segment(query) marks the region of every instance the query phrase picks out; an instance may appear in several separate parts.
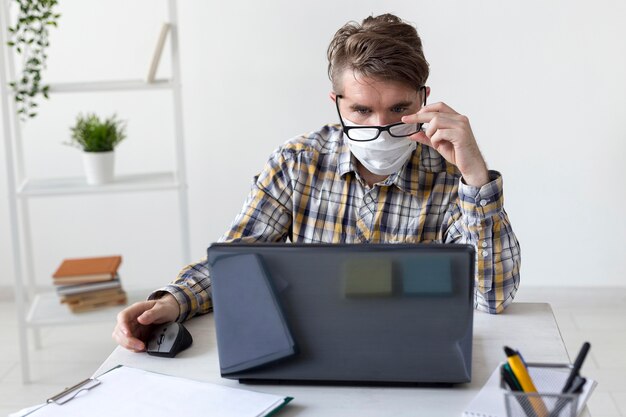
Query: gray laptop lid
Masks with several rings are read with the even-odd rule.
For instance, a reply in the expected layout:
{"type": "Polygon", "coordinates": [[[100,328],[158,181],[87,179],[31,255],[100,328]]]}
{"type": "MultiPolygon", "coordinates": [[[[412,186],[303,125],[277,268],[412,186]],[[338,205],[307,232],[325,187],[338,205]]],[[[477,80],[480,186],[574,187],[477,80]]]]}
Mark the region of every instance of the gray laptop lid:
{"type": "Polygon", "coordinates": [[[249,382],[276,381],[407,383],[468,383],[471,378],[474,266],[474,248],[470,245],[412,245],[294,244],[268,243],[264,244],[214,244],[209,247],[208,254],[220,365],[222,376],[249,382]]]}

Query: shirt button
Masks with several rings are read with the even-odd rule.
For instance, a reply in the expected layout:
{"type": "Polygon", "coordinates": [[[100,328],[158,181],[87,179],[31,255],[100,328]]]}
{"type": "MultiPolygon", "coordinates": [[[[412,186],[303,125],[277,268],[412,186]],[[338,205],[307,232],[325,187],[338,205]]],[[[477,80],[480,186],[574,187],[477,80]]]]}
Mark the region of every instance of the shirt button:
{"type": "Polygon", "coordinates": [[[479,201],[481,202],[479,203],[482,207],[486,206],[488,202],[486,202],[488,201],[484,199],[479,201]]]}
{"type": "Polygon", "coordinates": [[[487,257],[489,254],[490,253],[486,250],[482,251],[482,253],[483,257],[487,257]]]}
{"type": "Polygon", "coordinates": [[[482,242],[482,247],[485,248],[488,246],[488,243],[485,241],[482,242]]]}

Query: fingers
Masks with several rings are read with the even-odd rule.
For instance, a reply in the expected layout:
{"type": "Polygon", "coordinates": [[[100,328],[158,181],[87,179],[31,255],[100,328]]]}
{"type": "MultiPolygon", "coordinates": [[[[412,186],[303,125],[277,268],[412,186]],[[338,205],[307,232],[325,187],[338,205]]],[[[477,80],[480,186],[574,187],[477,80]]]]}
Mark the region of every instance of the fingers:
{"type": "Polygon", "coordinates": [[[145,350],[145,343],[137,337],[132,336],[132,334],[123,332],[120,326],[118,324],[114,330],[112,334],[112,338],[121,346],[129,350],[136,352],[140,352],[145,350]]]}
{"type": "Polygon", "coordinates": [[[451,129],[438,129],[430,139],[432,144],[432,147],[440,153],[444,158],[450,162],[455,165],[457,164],[456,155],[454,148],[453,142],[457,141],[457,136],[458,132],[451,129]]]}
{"type": "Polygon", "coordinates": [[[178,303],[172,295],[168,295],[160,299],[156,300],[155,304],[149,309],[145,311],[139,316],[137,318],[137,322],[143,325],[158,324],[173,321],[178,317],[179,309],[178,303]]]}
{"type": "Polygon", "coordinates": [[[410,139],[434,148],[445,160],[457,166],[466,181],[471,181],[473,186],[481,186],[488,182],[488,177],[484,160],[479,150],[470,125],[469,119],[465,116],[460,114],[444,103],[440,102],[425,106],[416,113],[402,117],[402,122],[407,124],[414,123],[428,124],[425,130],[410,136],[410,139]]]}
{"type": "Polygon", "coordinates": [[[419,112],[414,114],[406,115],[401,118],[401,122],[406,124],[425,123],[430,123],[433,117],[437,116],[437,113],[423,113],[419,112]]]}
{"type": "Polygon", "coordinates": [[[438,115],[431,119],[426,129],[423,131],[410,136],[410,138],[418,142],[437,149],[441,140],[446,140],[453,142],[462,136],[458,133],[463,131],[464,126],[462,121],[437,114],[438,115]]]}
{"type": "Polygon", "coordinates": [[[133,329],[133,325],[135,325],[137,318],[147,310],[151,309],[156,303],[156,301],[146,301],[144,302],[139,302],[135,303],[118,313],[117,318],[117,322],[121,329],[124,334],[130,334],[133,329]]]}
{"type": "Polygon", "coordinates": [[[177,301],[172,295],[168,294],[160,299],[135,303],[118,313],[116,326],[112,334],[113,339],[119,344],[126,348],[137,352],[145,350],[145,341],[149,334],[153,324],[158,324],[173,321],[178,317],[179,311],[179,306],[177,301]]]}
{"type": "Polygon", "coordinates": [[[161,323],[160,319],[161,319],[163,315],[161,310],[157,304],[153,308],[144,312],[137,318],[137,322],[143,325],[149,325],[155,323],[161,323]]]}
{"type": "Polygon", "coordinates": [[[403,116],[401,119],[402,122],[407,124],[416,123],[425,123],[432,124],[432,122],[437,120],[448,121],[454,121],[469,125],[469,120],[466,116],[455,113],[450,113],[434,111],[426,111],[424,108],[414,114],[403,116]]]}
{"type": "MultiPolygon", "coordinates": [[[[431,119],[425,131],[426,136],[432,139],[436,132],[443,130],[448,130],[452,131],[463,132],[467,126],[461,118],[465,116],[458,115],[457,117],[449,117],[445,115],[437,115],[431,119]]],[[[451,135],[447,135],[450,136],[449,141],[453,139],[451,135]]]]}
{"type": "Polygon", "coordinates": [[[419,113],[410,116],[406,116],[401,120],[406,123],[429,123],[424,131],[411,136],[412,139],[433,147],[432,143],[428,143],[427,139],[432,142],[434,135],[441,130],[448,131],[446,134],[447,139],[453,142],[462,138],[468,136],[469,124],[466,117],[461,115],[453,115],[438,113],[419,113]]]}
{"type": "Polygon", "coordinates": [[[417,133],[410,136],[409,135],[409,139],[413,140],[419,143],[421,143],[427,146],[433,147],[433,145],[431,142],[430,138],[422,131],[417,133]]]}
{"type": "Polygon", "coordinates": [[[429,137],[427,132],[420,132],[409,137],[411,139],[433,148],[442,155],[445,159],[454,164],[457,162],[453,143],[458,141],[460,136],[459,131],[452,129],[435,129],[433,134],[429,137]]]}
{"type": "Polygon", "coordinates": [[[141,339],[147,335],[147,327],[140,324],[137,319],[146,311],[154,307],[157,301],[146,301],[136,303],[126,308],[118,313],[116,326],[112,334],[113,339],[122,346],[130,350],[137,351],[141,351],[145,350],[145,344],[141,339]]]}
{"type": "Polygon", "coordinates": [[[459,114],[456,111],[446,104],[442,102],[439,102],[430,104],[423,106],[420,110],[420,112],[438,112],[454,114],[459,114]]]}
{"type": "Polygon", "coordinates": [[[445,114],[450,117],[457,116],[465,117],[457,112],[449,106],[443,102],[439,102],[423,106],[417,113],[410,115],[404,116],[401,120],[405,123],[427,123],[431,120],[426,120],[427,118],[431,118],[436,116],[445,114]],[[420,115],[428,115],[421,117],[416,117],[420,115]]]}
{"type": "Polygon", "coordinates": [[[457,117],[465,118],[465,116],[456,115],[459,116],[451,118],[444,116],[438,116],[432,119],[425,131],[410,136],[411,139],[433,148],[447,161],[458,167],[462,173],[466,172],[465,168],[473,166],[471,160],[477,160],[478,158],[469,154],[467,150],[475,146],[475,142],[471,129],[463,120],[457,117]]]}

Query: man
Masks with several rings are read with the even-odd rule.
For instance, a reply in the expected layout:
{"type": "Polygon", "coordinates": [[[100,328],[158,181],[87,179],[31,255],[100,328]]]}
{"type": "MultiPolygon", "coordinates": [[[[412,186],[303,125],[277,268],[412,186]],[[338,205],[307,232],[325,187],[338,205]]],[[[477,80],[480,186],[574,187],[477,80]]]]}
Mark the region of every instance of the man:
{"type": "MultiPolygon", "coordinates": [[[[254,183],[242,210],[220,242],[289,241],[303,243],[413,243],[428,242],[473,244],[477,248],[475,308],[492,313],[501,312],[513,299],[519,283],[520,249],[503,207],[502,179],[497,171],[488,171],[472,132],[468,119],[444,103],[426,104],[430,91],[425,85],[428,75],[428,64],[423,55],[421,41],[414,27],[389,14],[367,18],[360,24],[349,22],[336,33],[328,49],[329,73],[333,89],[330,95],[342,125],[328,125],[315,132],[292,139],[275,151],[254,183]]],[[[177,320],[182,321],[211,310],[210,283],[206,259],[183,269],[175,281],[150,295],[149,300],[132,305],[120,313],[113,337],[122,346],[137,351],[145,350],[144,340],[151,325],[177,320]]]]}

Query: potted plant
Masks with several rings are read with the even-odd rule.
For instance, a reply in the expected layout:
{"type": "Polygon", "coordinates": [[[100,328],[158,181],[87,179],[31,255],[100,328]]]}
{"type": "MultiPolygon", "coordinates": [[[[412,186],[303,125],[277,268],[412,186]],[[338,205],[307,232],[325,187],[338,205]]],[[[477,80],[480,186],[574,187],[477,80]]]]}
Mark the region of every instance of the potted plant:
{"type": "Polygon", "coordinates": [[[84,116],[80,113],[75,124],[71,129],[71,145],[81,148],[83,151],[83,161],[87,183],[91,185],[98,185],[113,181],[114,174],[114,149],[120,142],[126,138],[125,129],[125,122],[118,120],[116,114],[102,121],[94,114],[88,114],[84,116]]]}

